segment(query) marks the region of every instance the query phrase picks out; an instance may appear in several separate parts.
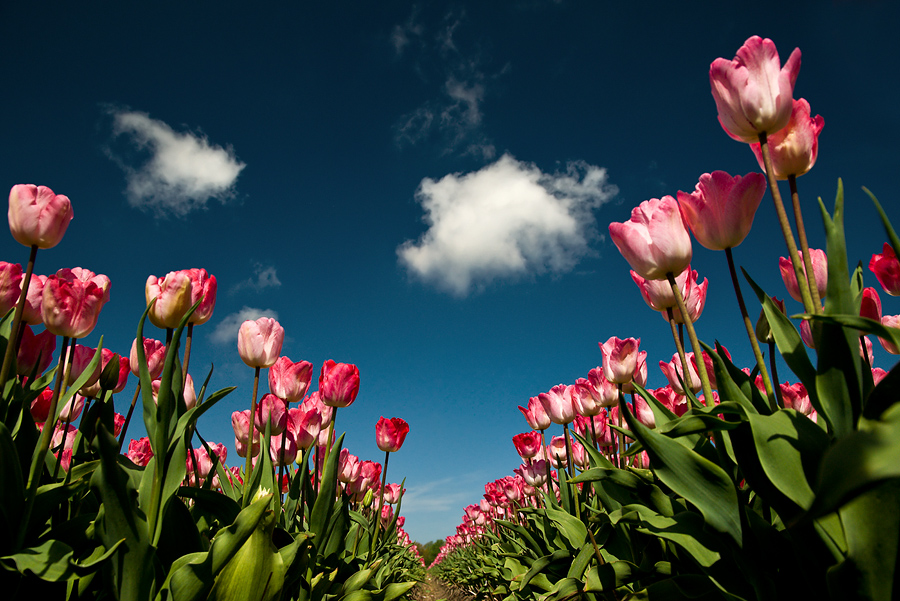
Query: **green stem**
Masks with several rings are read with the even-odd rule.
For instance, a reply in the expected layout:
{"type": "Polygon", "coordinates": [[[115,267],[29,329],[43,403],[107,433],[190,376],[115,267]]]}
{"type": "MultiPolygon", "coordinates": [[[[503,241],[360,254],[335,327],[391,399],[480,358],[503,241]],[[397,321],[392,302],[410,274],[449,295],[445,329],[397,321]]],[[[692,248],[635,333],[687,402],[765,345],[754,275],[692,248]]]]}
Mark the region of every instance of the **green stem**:
{"type": "Polygon", "coordinates": [[[618,404],[620,408],[617,414],[617,425],[620,429],[617,433],[618,445],[616,451],[616,465],[621,469],[623,468],[624,460],[622,456],[624,452],[624,435],[621,431],[623,417],[621,412],[621,408],[624,397],[622,389],[622,383],[617,383],[617,390],[619,399],[618,404]]]}
{"type": "Polygon", "coordinates": [[[379,494],[379,499],[378,508],[375,516],[376,526],[372,544],[372,553],[376,549],[381,528],[381,519],[383,507],[384,494],[384,490],[386,483],[386,477],[390,451],[386,451],[385,456],[384,469],[383,467],[381,486],[379,494]]]}
{"type": "Polygon", "coordinates": [[[672,308],[667,308],[667,314],[676,348],[676,350],[682,365],[682,373],[675,372],[680,381],[683,391],[688,390],[687,377],[686,377],[688,366],[686,355],[683,344],[683,329],[680,324],[677,330],[674,318],[674,314],[672,308]]]}
{"type": "Polygon", "coordinates": [[[777,409],[776,397],[770,377],[760,348],[756,337],[754,327],[749,317],[740,287],[736,272],[731,248],[726,248],[725,250],[732,282],[738,302],[744,324],[764,385],[768,401],[773,412],[777,409]]]}
{"type": "MultiPolygon", "coordinates": [[[[253,445],[256,405],[260,371],[260,367],[256,366],[255,370],[254,381],[249,419],[248,438],[248,446],[245,465],[245,487],[243,501],[244,507],[248,506],[251,498],[250,491],[250,486],[252,470],[253,445]]],[[[262,444],[259,452],[262,453],[262,444]]]]}
{"type": "Polygon", "coordinates": [[[193,323],[188,323],[187,328],[187,333],[184,352],[183,379],[185,380],[188,373],[191,352],[192,340],[193,323]]]}
{"type": "Polygon", "coordinates": [[[766,132],[759,132],[759,139],[769,187],[775,206],[776,212],[788,250],[794,271],[802,301],[806,313],[813,314],[817,312],[812,300],[808,286],[803,286],[802,282],[807,282],[789,220],[785,210],[774,174],[771,157],[771,153],[768,145],[766,132]]]}
{"type": "MultiPolygon", "coordinates": [[[[567,460],[567,465],[570,479],[574,479],[575,475],[574,457],[572,450],[572,443],[570,434],[568,424],[563,424],[564,428],[564,439],[566,444],[567,460]]],[[[577,518],[581,519],[580,510],[580,501],[577,484],[570,484],[570,491],[574,499],[577,518]]]]}
{"type": "Polygon", "coordinates": [[[811,299],[817,312],[821,314],[823,311],[814,269],[810,253],[803,220],[796,181],[796,176],[792,174],[788,178],[791,194],[793,209],[798,232],[798,238],[804,262],[807,282],[811,296],[811,299]]]}

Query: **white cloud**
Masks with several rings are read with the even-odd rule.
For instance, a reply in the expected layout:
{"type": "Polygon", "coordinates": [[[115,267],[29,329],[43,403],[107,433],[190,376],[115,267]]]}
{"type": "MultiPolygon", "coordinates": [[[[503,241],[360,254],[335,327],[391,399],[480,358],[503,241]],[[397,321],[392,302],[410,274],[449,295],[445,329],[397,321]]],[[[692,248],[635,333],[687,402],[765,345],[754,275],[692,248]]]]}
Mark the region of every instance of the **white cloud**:
{"type": "Polygon", "coordinates": [[[238,332],[242,323],[247,320],[255,320],[261,317],[269,317],[278,320],[278,314],[275,310],[267,309],[263,310],[244,306],[240,311],[228,315],[220,321],[209,335],[211,341],[221,344],[236,343],[238,332]]]}
{"type": "Polygon", "coordinates": [[[251,289],[258,292],[268,288],[276,288],[280,287],[282,283],[277,276],[276,268],[273,266],[265,267],[261,264],[257,263],[254,267],[254,271],[253,276],[234,285],[230,291],[232,294],[244,289],[251,289]]]}
{"type": "Polygon", "coordinates": [[[533,164],[521,162],[506,154],[494,163],[469,174],[449,174],[438,181],[424,178],[415,194],[425,213],[423,219],[430,227],[416,241],[408,240],[397,249],[400,262],[415,276],[455,295],[462,296],[498,278],[512,278],[531,273],[561,273],[571,270],[581,257],[589,252],[589,240],[594,234],[593,210],[612,198],[617,192],[616,187],[608,183],[605,169],[581,162],[570,162],[565,173],[545,174],[533,164]]]}
{"type": "Polygon", "coordinates": [[[162,121],[151,118],[144,112],[117,110],[113,112],[113,132],[116,137],[124,135],[136,149],[149,153],[149,158],[139,168],[129,165],[119,157],[111,156],[126,171],[128,200],[131,206],[152,212],[158,217],[167,216],[183,217],[194,210],[204,208],[210,199],[216,198],[221,201],[233,197],[235,181],[246,165],[236,158],[232,149],[213,144],[203,135],[187,132],[178,132],[162,121]]]}
{"type": "MultiPolygon", "coordinates": [[[[438,480],[422,483],[418,485],[407,487],[402,499],[402,511],[404,515],[410,514],[427,513],[452,512],[460,511],[472,498],[471,492],[468,487],[463,488],[458,478],[446,478],[438,480]]],[[[456,518],[455,512],[452,517],[456,518]]]]}

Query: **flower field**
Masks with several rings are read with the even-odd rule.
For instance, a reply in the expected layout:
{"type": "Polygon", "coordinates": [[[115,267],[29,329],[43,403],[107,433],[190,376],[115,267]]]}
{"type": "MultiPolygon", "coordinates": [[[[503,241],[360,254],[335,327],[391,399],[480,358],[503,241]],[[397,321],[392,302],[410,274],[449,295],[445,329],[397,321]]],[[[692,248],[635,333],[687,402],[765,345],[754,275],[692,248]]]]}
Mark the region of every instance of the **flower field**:
{"type": "Polygon", "coordinates": [[[694,191],[644,201],[626,222],[609,224],[609,236],[629,264],[638,293],[671,333],[674,354],[658,360],[668,385],[647,389],[648,355],[637,338],[612,336],[599,344],[603,363],[572,384],[555,386],[519,407],[529,429],[511,440],[523,463],[511,474],[486,484],[484,496],[465,507],[463,521],[427,568],[403,526],[404,481],[388,481],[390,455],[401,451],[410,427],[402,417],[381,418],[374,426],[380,462],[354,456],[337,423],[338,409],[352,411],[361,383],[357,365],[324,360],[313,392],[314,365],[284,356],[285,329],[272,317],[242,322],[236,352],[255,378],[245,409],[231,414],[237,458],[229,458],[226,446],[203,439],[202,417],[236,389],[211,390],[190,359],[196,329],[209,321],[216,307],[217,280],[203,269],[184,269],[145,281],[146,312],[135,318],[136,335],[129,357],[77,343],[93,332],[109,295],[110,279],[79,267],[46,276],[34,272],[39,252],[53,252],[73,218],[72,202],[44,186],[17,184],[9,192],[9,226],[13,238],[31,251],[26,265],[0,262],[0,568],[5,598],[159,600],[391,601],[436,595],[510,601],[714,599],[897,599],[900,536],[900,374],[872,367],[873,335],[890,354],[900,354],[900,316],[883,315],[879,291],[863,282],[874,277],[888,296],[900,296],[900,240],[874,195],[868,194],[883,219],[884,251],[854,268],[846,253],[844,191],[839,180],[833,205],[820,201],[809,223],[823,223],[827,249],[809,249],[797,180],[815,166],[824,119],[793,94],[802,56],[796,48],[782,66],[774,41],[753,36],[731,58],[712,61],[709,77],[721,127],[733,140],[750,145],[747,174],[734,176],[719,170],[701,175],[694,191]],[[695,241],[709,251],[724,251],[743,328],[756,363],[740,366],[717,340],[700,341],[693,326],[705,306],[707,281],[691,268],[695,241]],[[787,249],[780,266],[786,290],[803,309],[794,311],[754,282],[755,265],[739,271],[734,258],[766,196],[772,199],[787,249]],[[112,403],[132,376],[139,382],[131,402],[112,403]],[[147,436],[131,438],[134,420],[142,421],[147,436]],[[780,196],[785,179],[791,196],[780,196]]]}

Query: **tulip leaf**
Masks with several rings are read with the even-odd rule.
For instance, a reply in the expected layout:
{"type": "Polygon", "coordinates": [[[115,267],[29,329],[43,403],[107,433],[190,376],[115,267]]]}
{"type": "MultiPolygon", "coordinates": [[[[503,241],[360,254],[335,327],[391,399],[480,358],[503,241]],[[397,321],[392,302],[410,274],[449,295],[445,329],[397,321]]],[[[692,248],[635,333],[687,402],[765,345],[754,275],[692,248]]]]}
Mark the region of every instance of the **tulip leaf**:
{"type": "Polygon", "coordinates": [[[340,452],[345,434],[340,435],[332,448],[325,464],[319,488],[319,493],[316,498],[310,513],[309,530],[314,536],[314,544],[321,553],[326,542],[325,537],[327,533],[326,528],[329,524],[335,501],[335,494],[330,491],[335,491],[337,480],[337,471],[340,452]]]}
{"type": "Polygon", "coordinates": [[[49,539],[35,547],[24,549],[17,553],[0,558],[0,563],[7,567],[12,564],[19,573],[24,574],[28,571],[42,580],[53,582],[65,581],[85,576],[96,570],[99,565],[117,551],[124,539],[116,542],[109,548],[98,547],[84,562],[78,562],[73,559],[74,551],[70,546],[57,539],[49,539]]]}
{"type": "Polygon", "coordinates": [[[547,508],[545,512],[548,518],[558,527],[560,532],[573,548],[577,549],[584,545],[587,538],[587,530],[582,521],[566,511],[547,508]]]}
{"type": "Polygon", "coordinates": [[[632,431],[650,455],[652,469],[659,479],[676,493],[695,505],[700,511],[708,524],[715,529],[728,535],[741,547],[742,541],[740,511],[734,484],[721,467],[666,436],[648,429],[632,416],[625,405],[624,400],[620,398],[620,414],[624,415],[632,431]]]}

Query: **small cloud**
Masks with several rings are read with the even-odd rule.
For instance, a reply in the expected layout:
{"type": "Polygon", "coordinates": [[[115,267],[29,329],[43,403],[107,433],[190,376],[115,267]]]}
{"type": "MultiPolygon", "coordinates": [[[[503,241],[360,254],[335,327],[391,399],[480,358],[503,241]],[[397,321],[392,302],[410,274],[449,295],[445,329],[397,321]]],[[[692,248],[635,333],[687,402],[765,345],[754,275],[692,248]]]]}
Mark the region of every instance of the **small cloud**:
{"type": "Polygon", "coordinates": [[[238,283],[231,288],[230,293],[233,294],[244,289],[251,289],[258,292],[268,288],[275,288],[280,287],[282,283],[277,276],[276,269],[274,266],[264,267],[258,263],[254,267],[254,273],[252,277],[238,283]]]}
{"type": "Polygon", "coordinates": [[[466,505],[466,501],[471,499],[471,492],[466,488],[461,489],[459,478],[446,478],[423,483],[416,486],[409,486],[403,495],[402,506],[404,514],[432,513],[454,511],[466,505]]]}
{"type": "Polygon", "coordinates": [[[447,175],[438,181],[423,178],[415,197],[423,208],[428,229],[417,241],[408,240],[397,249],[399,260],[413,275],[457,296],[465,296],[474,288],[480,288],[496,279],[511,279],[527,274],[569,272],[589,251],[589,238],[596,236],[592,211],[615,196],[618,188],[608,183],[605,169],[579,161],[569,163],[564,173],[545,174],[533,164],[521,162],[506,154],[497,161],[473,173],[447,175]]]}
{"type": "Polygon", "coordinates": [[[162,121],[150,118],[148,114],[136,111],[112,110],[114,137],[124,136],[134,148],[149,155],[143,165],[135,168],[110,151],[109,156],[122,167],[126,174],[127,184],[126,194],[130,205],[153,213],[158,217],[170,216],[183,217],[195,210],[205,208],[210,199],[225,200],[233,196],[235,182],[246,165],[237,159],[232,149],[210,143],[206,136],[189,132],[178,132],[162,121]]]}
{"type": "Polygon", "coordinates": [[[267,309],[263,310],[244,306],[240,311],[230,314],[225,317],[218,323],[213,331],[209,334],[209,338],[215,343],[221,344],[236,343],[239,329],[242,323],[247,320],[255,320],[261,317],[269,317],[278,320],[278,314],[275,310],[267,309]]]}
{"type": "Polygon", "coordinates": [[[424,32],[424,28],[422,24],[418,22],[418,8],[414,7],[410,16],[405,23],[395,26],[391,33],[390,40],[394,48],[396,56],[401,57],[405,49],[415,40],[419,40],[422,36],[424,32]]]}

